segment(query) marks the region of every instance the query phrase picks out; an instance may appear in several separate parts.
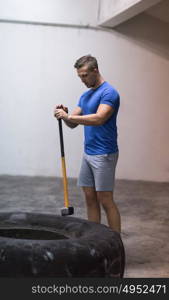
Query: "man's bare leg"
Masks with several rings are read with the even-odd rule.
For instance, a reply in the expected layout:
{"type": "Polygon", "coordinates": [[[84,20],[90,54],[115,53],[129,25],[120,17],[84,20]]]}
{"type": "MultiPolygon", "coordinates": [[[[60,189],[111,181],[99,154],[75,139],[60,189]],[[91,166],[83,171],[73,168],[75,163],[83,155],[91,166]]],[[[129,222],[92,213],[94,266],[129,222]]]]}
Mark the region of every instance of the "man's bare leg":
{"type": "Polygon", "coordinates": [[[84,193],[87,207],[87,212],[88,220],[91,221],[95,222],[100,223],[101,219],[101,216],[100,205],[97,199],[97,194],[94,188],[92,187],[84,187],[82,188],[84,193]]]}
{"type": "Polygon", "coordinates": [[[120,233],[121,231],[121,220],[120,216],[119,211],[113,199],[113,192],[111,191],[101,191],[97,192],[97,198],[100,203],[103,207],[105,211],[107,218],[108,224],[112,230],[116,231],[120,233]]]}

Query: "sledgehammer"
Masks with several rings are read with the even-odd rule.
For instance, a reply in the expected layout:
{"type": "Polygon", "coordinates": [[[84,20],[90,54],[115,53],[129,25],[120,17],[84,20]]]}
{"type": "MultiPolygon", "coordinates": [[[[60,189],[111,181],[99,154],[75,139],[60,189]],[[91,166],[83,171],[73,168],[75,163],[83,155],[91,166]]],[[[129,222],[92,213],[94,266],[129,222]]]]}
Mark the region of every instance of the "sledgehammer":
{"type": "Polygon", "coordinates": [[[69,206],[68,191],[68,185],[66,171],[65,155],[64,150],[63,134],[62,125],[62,120],[60,119],[58,120],[59,128],[60,144],[61,154],[62,170],[63,178],[64,196],[64,206],[61,210],[61,215],[64,216],[70,215],[74,214],[74,208],[69,206]]]}

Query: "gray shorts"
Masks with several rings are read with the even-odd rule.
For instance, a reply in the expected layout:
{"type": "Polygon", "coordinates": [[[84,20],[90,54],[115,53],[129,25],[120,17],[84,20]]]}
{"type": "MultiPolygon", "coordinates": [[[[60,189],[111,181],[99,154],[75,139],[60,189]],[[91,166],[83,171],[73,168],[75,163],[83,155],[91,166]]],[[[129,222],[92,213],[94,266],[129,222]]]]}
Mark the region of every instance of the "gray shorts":
{"type": "Polygon", "coordinates": [[[85,152],[83,156],[79,177],[78,180],[77,185],[83,187],[94,187],[96,191],[113,191],[114,188],[115,174],[116,165],[118,160],[118,152],[116,153],[111,154],[95,155],[87,155],[85,152]]]}

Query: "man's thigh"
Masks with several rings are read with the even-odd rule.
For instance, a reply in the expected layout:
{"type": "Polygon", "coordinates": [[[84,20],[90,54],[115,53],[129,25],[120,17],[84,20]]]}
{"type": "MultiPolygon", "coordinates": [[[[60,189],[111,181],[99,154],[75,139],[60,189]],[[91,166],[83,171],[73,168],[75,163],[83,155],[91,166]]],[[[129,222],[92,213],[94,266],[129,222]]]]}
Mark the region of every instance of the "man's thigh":
{"type": "Polygon", "coordinates": [[[95,188],[95,183],[93,171],[87,158],[87,156],[88,155],[84,154],[82,160],[80,171],[77,183],[78,186],[85,187],[90,187],[95,188]]]}
{"type": "Polygon", "coordinates": [[[90,163],[93,173],[94,177],[95,187],[96,191],[114,191],[115,173],[118,157],[118,153],[116,153],[114,154],[96,155],[92,157],[91,155],[90,159],[90,163]]]}

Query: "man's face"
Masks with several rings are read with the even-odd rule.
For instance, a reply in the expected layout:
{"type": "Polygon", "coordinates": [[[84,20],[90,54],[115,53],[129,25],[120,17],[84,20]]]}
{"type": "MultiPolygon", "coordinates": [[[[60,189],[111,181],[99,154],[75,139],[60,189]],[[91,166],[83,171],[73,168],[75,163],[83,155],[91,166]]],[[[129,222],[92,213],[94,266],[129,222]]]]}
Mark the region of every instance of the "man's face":
{"type": "Polygon", "coordinates": [[[86,65],[82,67],[78,69],[77,68],[77,73],[79,77],[85,85],[89,88],[95,87],[95,86],[97,82],[97,77],[98,71],[97,69],[91,70],[88,68],[88,65],[86,65]]]}

